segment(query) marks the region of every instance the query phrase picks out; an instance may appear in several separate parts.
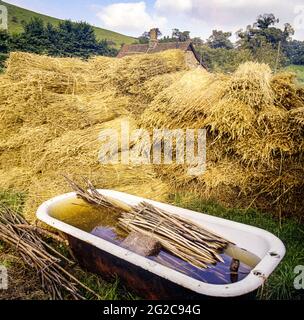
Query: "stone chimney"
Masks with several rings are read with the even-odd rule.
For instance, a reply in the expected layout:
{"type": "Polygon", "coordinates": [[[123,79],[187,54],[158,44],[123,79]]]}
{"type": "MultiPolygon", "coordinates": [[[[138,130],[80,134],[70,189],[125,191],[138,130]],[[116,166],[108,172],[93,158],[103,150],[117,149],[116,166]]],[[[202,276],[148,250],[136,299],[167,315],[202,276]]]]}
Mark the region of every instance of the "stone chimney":
{"type": "Polygon", "coordinates": [[[158,28],[154,28],[150,30],[150,37],[149,44],[149,48],[153,48],[157,45],[158,41],[158,34],[159,30],[158,28]]]}

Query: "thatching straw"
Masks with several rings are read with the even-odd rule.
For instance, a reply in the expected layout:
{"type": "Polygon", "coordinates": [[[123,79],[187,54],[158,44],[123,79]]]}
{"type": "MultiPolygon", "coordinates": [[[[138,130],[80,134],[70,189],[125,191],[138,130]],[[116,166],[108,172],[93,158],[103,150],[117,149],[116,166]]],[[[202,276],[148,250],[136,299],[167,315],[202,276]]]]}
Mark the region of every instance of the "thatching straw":
{"type": "Polygon", "coordinates": [[[146,128],[153,129],[153,127],[177,129],[184,128],[207,128],[207,172],[198,178],[187,175],[187,165],[156,166],[156,170],[160,176],[178,191],[191,192],[204,197],[220,200],[226,205],[256,206],[273,212],[294,213],[295,208],[299,215],[303,210],[303,198],[294,190],[303,188],[304,169],[301,163],[303,156],[303,89],[296,83],[293,74],[281,73],[272,76],[269,66],[263,64],[245,63],[231,76],[210,75],[198,70],[190,71],[170,86],[158,94],[142,115],[141,123],[146,128]]]}
{"type": "MultiPolygon", "coordinates": [[[[183,191],[222,200],[228,194],[224,202],[233,205],[239,201],[245,206],[253,205],[274,212],[281,208],[286,213],[303,212],[303,198],[295,191],[303,188],[303,127],[304,89],[297,84],[293,74],[283,72],[272,75],[267,64],[245,63],[232,75],[211,74],[200,68],[189,70],[186,64],[185,54],[177,49],[153,54],[134,55],[122,59],[99,57],[88,60],[54,58],[24,53],[12,53],[8,61],[8,69],[0,79],[0,177],[0,188],[16,188],[31,194],[26,203],[27,213],[33,219],[38,202],[65,191],[57,173],[70,172],[77,177],[87,174],[96,185],[116,189],[165,201],[169,193],[183,191]],[[189,177],[185,166],[171,166],[101,165],[97,160],[102,144],[98,139],[99,131],[104,128],[119,128],[122,119],[130,120],[132,128],[160,129],[207,128],[207,174],[199,177],[189,177]],[[225,161],[225,168],[236,167],[232,174],[225,173],[222,168],[225,161]],[[240,177],[245,170],[247,178],[245,184],[240,177]],[[223,181],[218,184],[211,181],[223,181]]],[[[119,158],[125,150],[119,150],[119,158]]]]}
{"type": "MultiPolygon", "coordinates": [[[[31,221],[35,221],[35,212],[41,202],[66,190],[58,174],[69,170],[77,177],[88,173],[93,182],[99,185],[161,200],[165,199],[168,193],[167,185],[155,176],[152,165],[140,167],[131,165],[101,165],[98,160],[102,144],[98,139],[101,129],[120,129],[121,121],[129,121],[131,130],[137,127],[136,121],[129,111],[135,110],[137,114],[140,98],[135,106],[132,93],[122,94],[120,87],[128,73],[120,67],[121,63],[126,68],[132,69],[137,58],[127,62],[112,58],[96,57],[87,62],[76,59],[53,58],[24,53],[12,53],[9,58],[7,72],[0,80],[0,178],[0,189],[14,188],[28,194],[25,206],[25,215],[31,221]]],[[[152,57],[143,57],[142,64],[147,63],[145,76],[147,81],[153,77],[185,68],[182,52],[177,51],[158,54],[156,62],[152,57]],[[160,60],[164,68],[156,68],[160,60]],[[150,75],[148,69],[154,65],[154,69],[150,75]],[[176,64],[175,59],[181,61],[176,64]]],[[[143,75],[139,69],[134,73],[132,83],[143,81],[143,75]]]]}

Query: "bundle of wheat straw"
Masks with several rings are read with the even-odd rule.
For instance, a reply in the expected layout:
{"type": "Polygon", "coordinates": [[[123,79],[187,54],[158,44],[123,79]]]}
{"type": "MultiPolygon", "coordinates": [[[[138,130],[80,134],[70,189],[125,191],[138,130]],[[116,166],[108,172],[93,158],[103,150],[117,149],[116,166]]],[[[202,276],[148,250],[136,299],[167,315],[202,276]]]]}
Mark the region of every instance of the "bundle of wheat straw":
{"type": "MultiPolygon", "coordinates": [[[[138,58],[134,57],[132,61],[128,60],[133,66],[121,59],[98,57],[85,61],[78,59],[54,58],[25,53],[11,53],[6,73],[0,80],[0,161],[0,189],[13,188],[28,194],[25,205],[25,216],[31,221],[35,221],[35,213],[40,203],[67,190],[61,183],[60,173],[69,171],[76,177],[88,174],[95,183],[106,188],[112,188],[155,199],[164,200],[168,194],[168,186],[157,177],[151,165],[139,167],[131,165],[102,165],[99,161],[99,152],[103,146],[98,136],[102,129],[117,129],[120,137],[120,121],[129,121],[131,130],[137,127],[135,118],[130,113],[137,113],[145,106],[139,94],[135,97],[133,93],[125,93],[120,89],[121,77],[127,79],[130,74],[130,82],[135,83],[140,79],[147,81],[156,75],[174,72],[184,66],[183,53],[174,51],[173,53],[168,52],[141,58],[147,69],[152,66],[151,73],[147,72],[144,79],[139,67],[135,68],[138,58]],[[164,69],[157,67],[160,60],[164,69]]],[[[119,159],[123,150],[118,150],[119,159]]]]}
{"type": "MultiPolygon", "coordinates": [[[[54,58],[24,53],[11,53],[6,73],[0,77],[0,175],[5,177],[0,180],[0,188],[17,188],[30,193],[26,206],[29,215],[33,218],[38,202],[63,191],[58,173],[70,171],[74,176],[89,175],[96,184],[164,201],[170,192],[182,191],[217,200],[233,206],[241,202],[242,206],[254,205],[265,210],[276,212],[273,202],[280,205],[286,213],[292,214],[296,211],[300,214],[303,210],[303,199],[296,190],[301,190],[303,182],[303,125],[304,89],[297,84],[293,75],[288,73],[271,74],[269,67],[265,64],[245,63],[232,75],[211,74],[202,69],[188,70],[185,64],[185,54],[177,49],[164,52],[130,56],[122,59],[99,57],[88,60],[54,58]],[[116,127],[122,118],[135,122],[140,126],[149,129],[207,128],[207,174],[199,177],[187,175],[187,165],[152,166],[114,165],[101,166],[98,162],[98,154],[102,146],[98,138],[98,129],[116,127]],[[232,169],[227,174],[223,168],[232,169]],[[16,172],[23,172],[20,178],[16,172]]],[[[119,150],[119,157],[124,150],[119,150]]]]}
{"type": "Polygon", "coordinates": [[[117,69],[113,70],[113,77],[115,85],[120,91],[126,94],[141,94],[145,82],[156,76],[170,73],[185,70],[187,69],[184,52],[177,50],[168,50],[168,51],[152,54],[144,54],[124,57],[119,64],[117,69]]]}
{"type": "Polygon", "coordinates": [[[141,124],[150,130],[154,127],[175,129],[186,128],[207,128],[207,172],[200,176],[188,176],[188,164],[182,165],[173,164],[155,166],[155,170],[160,177],[171,185],[177,192],[194,193],[205,198],[220,201],[225,205],[246,207],[253,206],[276,213],[280,211],[293,214],[295,209],[300,215],[303,211],[303,200],[295,190],[302,190],[304,169],[299,169],[303,155],[303,88],[299,87],[292,74],[284,73],[272,75],[268,65],[249,62],[241,65],[235,73],[230,76],[211,75],[199,70],[189,71],[181,78],[158,94],[142,115],[141,124]]]}

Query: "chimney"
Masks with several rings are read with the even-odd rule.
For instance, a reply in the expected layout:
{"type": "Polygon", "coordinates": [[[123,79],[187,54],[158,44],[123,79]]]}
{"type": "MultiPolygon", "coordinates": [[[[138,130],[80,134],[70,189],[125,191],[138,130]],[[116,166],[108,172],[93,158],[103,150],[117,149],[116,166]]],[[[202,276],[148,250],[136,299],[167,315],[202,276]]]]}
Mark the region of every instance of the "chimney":
{"type": "Polygon", "coordinates": [[[150,30],[150,37],[149,44],[149,48],[155,48],[156,44],[157,46],[158,40],[158,34],[159,30],[158,28],[154,28],[150,30]]]}

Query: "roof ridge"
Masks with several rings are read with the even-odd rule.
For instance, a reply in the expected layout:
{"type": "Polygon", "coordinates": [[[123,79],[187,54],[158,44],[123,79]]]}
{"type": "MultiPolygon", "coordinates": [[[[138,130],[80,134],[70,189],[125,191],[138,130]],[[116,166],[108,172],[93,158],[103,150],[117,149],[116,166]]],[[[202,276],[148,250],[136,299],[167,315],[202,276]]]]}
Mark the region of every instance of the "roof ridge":
{"type": "Polygon", "coordinates": [[[196,50],[191,39],[182,42],[181,41],[163,42],[157,42],[155,46],[152,48],[149,47],[149,43],[143,44],[132,44],[126,45],[126,44],[122,47],[117,56],[117,58],[121,58],[129,55],[140,54],[147,54],[156,53],[168,50],[179,49],[185,52],[188,50],[189,46],[191,46],[190,48],[193,52],[194,55],[196,59],[199,63],[200,64],[206,68],[206,67],[202,62],[202,60],[200,56],[196,50]]]}

